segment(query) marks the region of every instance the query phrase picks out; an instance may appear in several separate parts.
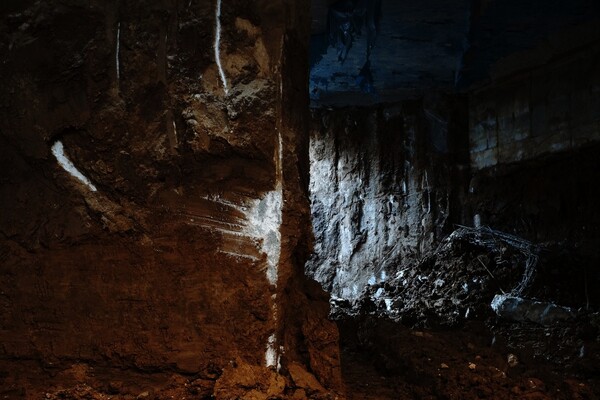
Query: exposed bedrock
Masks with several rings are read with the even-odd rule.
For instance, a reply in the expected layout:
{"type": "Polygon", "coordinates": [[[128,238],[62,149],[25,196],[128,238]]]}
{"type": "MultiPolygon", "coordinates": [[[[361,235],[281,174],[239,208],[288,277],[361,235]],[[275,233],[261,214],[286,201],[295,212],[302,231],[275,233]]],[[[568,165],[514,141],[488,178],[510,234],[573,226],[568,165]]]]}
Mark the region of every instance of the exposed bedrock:
{"type": "MultiPolygon", "coordinates": [[[[400,291],[409,301],[415,299],[408,288],[416,288],[446,267],[455,272],[472,269],[465,263],[443,257],[430,277],[416,271],[429,271],[427,260],[440,256],[435,250],[457,226],[486,226],[520,238],[544,249],[526,292],[546,301],[561,301],[565,305],[589,308],[597,302],[588,287],[599,279],[598,268],[599,213],[595,200],[598,196],[598,72],[589,68],[598,63],[599,49],[595,43],[577,50],[571,59],[556,58],[544,64],[487,84],[465,96],[428,95],[421,100],[382,106],[314,110],[310,141],[311,176],[310,191],[315,237],[314,253],[307,265],[307,273],[318,281],[333,295],[360,312],[362,299],[374,296],[383,299],[381,291],[400,291]],[[410,271],[412,278],[407,280],[405,273],[410,271]]],[[[436,290],[421,290],[425,303],[438,301],[436,290]]],[[[476,258],[473,264],[486,280],[491,276],[476,258]]],[[[485,293],[482,304],[488,309],[494,293],[485,293]]],[[[391,303],[383,306],[383,315],[394,309],[391,303]]],[[[459,289],[465,282],[453,279],[452,284],[459,289]]],[[[441,274],[427,284],[433,285],[437,278],[448,280],[441,274]]],[[[444,318],[449,315],[443,312],[435,315],[444,318]]]]}
{"type": "Polygon", "coordinates": [[[437,243],[450,222],[450,211],[461,193],[456,168],[450,167],[455,156],[452,143],[448,140],[448,130],[456,130],[455,120],[448,120],[449,107],[460,109],[460,102],[454,103],[439,101],[431,108],[417,101],[372,109],[346,109],[314,112],[311,134],[311,204],[316,243],[313,257],[307,265],[307,271],[336,297],[351,300],[357,299],[366,288],[385,281],[396,273],[398,266],[417,260],[437,243]],[[458,183],[452,191],[451,183],[458,183]]]}

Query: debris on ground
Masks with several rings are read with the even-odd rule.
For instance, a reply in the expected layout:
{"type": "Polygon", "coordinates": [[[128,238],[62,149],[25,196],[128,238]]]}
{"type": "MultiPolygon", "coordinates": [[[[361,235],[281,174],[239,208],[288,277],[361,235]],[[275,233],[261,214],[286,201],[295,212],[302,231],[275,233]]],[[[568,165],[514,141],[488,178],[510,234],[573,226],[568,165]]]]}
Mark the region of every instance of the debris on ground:
{"type": "MultiPolygon", "coordinates": [[[[413,330],[386,318],[371,316],[347,317],[338,321],[341,337],[343,374],[347,386],[348,400],[371,399],[451,399],[470,400],[483,399],[496,400],[515,399],[560,400],[584,399],[595,400],[600,399],[600,383],[597,377],[598,358],[594,359],[592,353],[599,349],[590,349],[590,357],[587,370],[583,371],[566,363],[552,364],[531,356],[528,348],[508,350],[499,338],[493,345],[491,339],[494,334],[480,321],[468,321],[459,329],[429,331],[429,335],[415,335],[413,330]]],[[[561,336],[544,336],[540,341],[548,341],[548,345],[554,347],[562,340],[561,336]]]]}
{"type": "MultiPolygon", "coordinates": [[[[559,305],[561,298],[553,298],[560,291],[548,289],[547,267],[541,264],[542,255],[548,256],[548,246],[538,245],[516,236],[485,227],[475,228],[459,227],[419,262],[399,266],[396,272],[383,282],[371,285],[355,300],[332,298],[332,318],[357,315],[382,315],[410,326],[434,328],[458,326],[468,320],[483,319],[494,315],[494,310],[500,317],[521,321],[532,321],[543,325],[575,317],[577,313],[573,307],[559,305]]],[[[562,289],[560,296],[570,303],[579,302],[582,307],[582,299],[573,299],[573,295],[562,289]]],[[[552,281],[565,281],[560,279],[553,276],[552,281]]]]}
{"type": "Polygon", "coordinates": [[[351,318],[366,318],[385,319],[411,329],[411,336],[429,338],[432,331],[465,329],[470,322],[485,325],[491,344],[506,347],[505,357],[510,351],[507,368],[518,369],[527,361],[538,360],[571,369],[582,375],[592,374],[600,363],[600,317],[597,308],[600,303],[598,294],[585,288],[597,286],[600,276],[591,274],[592,269],[566,247],[556,243],[535,244],[519,237],[486,227],[476,228],[460,227],[418,262],[399,266],[395,273],[388,271],[388,280],[370,285],[356,300],[332,299],[332,318],[342,321],[351,318]]]}
{"type": "Polygon", "coordinates": [[[541,325],[551,325],[556,322],[571,319],[575,317],[575,313],[571,308],[559,306],[548,302],[542,302],[520,298],[520,297],[503,294],[495,296],[491,303],[491,307],[499,317],[520,322],[525,322],[527,321],[537,323],[541,325]]]}

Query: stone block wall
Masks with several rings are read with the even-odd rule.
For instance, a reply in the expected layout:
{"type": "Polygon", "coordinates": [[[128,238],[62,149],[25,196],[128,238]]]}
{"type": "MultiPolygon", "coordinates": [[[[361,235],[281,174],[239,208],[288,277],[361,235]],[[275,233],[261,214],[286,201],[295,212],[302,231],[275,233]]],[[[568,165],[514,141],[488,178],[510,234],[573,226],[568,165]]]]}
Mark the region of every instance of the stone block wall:
{"type": "Polygon", "coordinates": [[[475,170],[497,165],[529,160],[541,155],[576,149],[600,140],[600,68],[600,48],[594,47],[578,53],[554,60],[545,65],[511,77],[483,89],[477,90],[470,95],[470,142],[471,164],[475,170]]]}
{"type": "Polygon", "coordinates": [[[597,203],[600,180],[598,161],[600,146],[600,48],[597,44],[574,47],[577,41],[568,41],[568,50],[539,66],[530,68],[498,80],[493,84],[470,94],[470,145],[471,177],[464,221],[465,225],[480,224],[522,236],[536,243],[551,242],[571,254],[570,268],[585,265],[596,265],[600,257],[597,244],[600,237],[597,203]]]}

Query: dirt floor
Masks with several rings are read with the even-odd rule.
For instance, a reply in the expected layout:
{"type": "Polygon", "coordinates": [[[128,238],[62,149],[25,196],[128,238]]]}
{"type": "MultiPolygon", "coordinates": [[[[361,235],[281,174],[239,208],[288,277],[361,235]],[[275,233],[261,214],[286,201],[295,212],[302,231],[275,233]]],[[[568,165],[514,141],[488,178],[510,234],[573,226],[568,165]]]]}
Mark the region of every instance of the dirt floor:
{"type": "MultiPolygon", "coordinates": [[[[388,282],[371,287],[354,303],[333,299],[331,304],[340,335],[341,367],[347,399],[600,399],[600,317],[597,294],[583,289],[582,281],[596,287],[596,278],[585,274],[585,262],[577,269],[576,258],[556,255],[549,247],[539,248],[510,235],[462,229],[456,232],[419,264],[403,268],[388,282]],[[512,289],[513,293],[546,306],[570,310],[567,318],[547,312],[540,313],[528,302],[519,305],[505,318],[492,310],[491,302],[495,295],[512,289]],[[559,267],[568,263],[573,266],[566,275],[559,267]]],[[[76,359],[43,362],[35,358],[7,358],[0,361],[0,399],[214,399],[218,400],[241,399],[263,400],[280,399],[336,399],[330,382],[317,383],[311,372],[290,364],[279,375],[267,368],[246,364],[221,348],[220,356],[231,360],[225,365],[209,364],[199,372],[182,370],[175,364],[161,368],[123,364],[92,362],[76,359]]],[[[325,333],[326,321],[314,315],[314,332],[325,333]]],[[[233,317],[230,324],[240,331],[249,329],[250,324],[233,317]]],[[[214,334],[212,350],[227,344],[227,339],[214,334]]],[[[332,340],[336,350],[328,353],[337,354],[337,340],[332,340]]]]}
{"type": "MultiPolygon", "coordinates": [[[[347,399],[429,399],[574,399],[589,400],[600,399],[599,348],[593,332],[586,331],[582,325],[567,324],[545,327],[529,323],[515,323],[491,318],[484,321],[470,321],[458,328],[448,329],[412,329],[390,319],[370,316],[344,318],[337,321],[340,334],[342,371],[347,399]],[[578,340],[585,342],[574,357],[571,343],[578,340]]],[[[94,400],[117,399],[214,399],[253,398],[251,388],[269,390],[262,387],[269,370],[237,365],[232,371],[249,379],[249,386],[225,388],[227,392],[216,396],[224,371],[216,366],[199,374],[187,375],[171,371],[139,371],[94,367],[84,363],[74,364],[69,368],[31,361],[0,362],[0,399],[51,399],[94,400]],[[241,397],[234,394],[241,390],[241,397]]],[[[311,386],[281,378],[281,392],[263,399],[334,399],[335,395],[324,393],[319,385],[311,386]]]]}
{"type": "Polygon", "coordinates": [[[389,282],[370,286],[355,302],[332,299],[333,317],[337,319],[341,340],[343,373],[349,399],[598,399],[600,395],[600,319],[597,294],[587,288],[597,286],[598,277],[585,271],[593,271],[591,264],[571,253],[563,246],[535,245],[518,237],[489,229],[460,228],[443,241],[440,246],[414,265],[404,265],[389,282]],[[499,293],[517,300],[514,305],[493,309],[499,293]]]}
{"type": "MultiPolygon", "coordinates": [[[[527,349],[516,349],[508,346],[498,327],[496,334],[483,324],[474,321],[457,330],[412,330],[389,320],[372,318],[338,320],[341,336],[343,373],[349,399],[591,399],[600,399],[600,381],[596,363],[587,366],[584,355],[576,365],[560,366],[533,354],[527,349]]],[[[559,337],[548,337],[548,343],[562,339],[559,337]]]]}

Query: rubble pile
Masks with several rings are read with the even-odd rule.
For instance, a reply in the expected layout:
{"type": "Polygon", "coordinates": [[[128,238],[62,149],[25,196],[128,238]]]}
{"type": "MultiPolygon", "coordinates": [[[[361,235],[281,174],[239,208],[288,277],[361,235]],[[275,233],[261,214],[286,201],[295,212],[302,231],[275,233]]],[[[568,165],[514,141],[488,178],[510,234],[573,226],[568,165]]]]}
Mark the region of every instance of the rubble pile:
{"type": "Polygon", "coordinates": [[[543,276],[536,276],[540,268],[540,255],[544,253],[546,247],[531,243],[521,238],[485,227],[477,228],[459,227],[418,263],[401,265],[395,274],[383,282],[370,285],[355,302],[334,298],[332,302],[332,313],[335,318],[347,315],[381,315],[409,326],[435,328],[457,326],[469,319],[483,319],[496,314],[500,317],[523,322],[532,322],[544,325],[552,324],[556,320],[563,320],[575,317],[575,309],[554,304],[561,299],[535,297],[541,294],[536,288],[535,280],[543,280],[543,276]]]}

